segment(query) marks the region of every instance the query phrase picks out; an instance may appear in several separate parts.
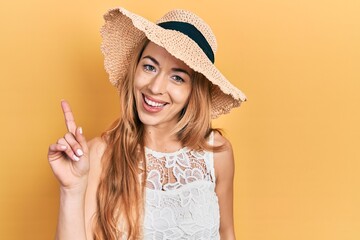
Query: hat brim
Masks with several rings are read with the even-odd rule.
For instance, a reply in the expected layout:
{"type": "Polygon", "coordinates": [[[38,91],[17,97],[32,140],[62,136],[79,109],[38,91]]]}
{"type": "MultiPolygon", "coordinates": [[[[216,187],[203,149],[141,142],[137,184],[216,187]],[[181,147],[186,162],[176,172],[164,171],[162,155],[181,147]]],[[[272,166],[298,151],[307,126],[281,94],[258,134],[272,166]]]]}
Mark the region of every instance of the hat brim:
{"type": "Polygon", "coordinates": [[[109,10],[104,16],[105,24],[101,29],[101,33],[103,40],[101,47],[105,60],[105,69],[109,75],[109,80],[114,86],[118,87],[118,83],[124,79],[129,67],[130,59],[136,46],[146,37],[152,42],[166,49],[172,55],[182,61],[195,71],[201,73],[210,81],[214,84],[211,94],[211,118],[216,118],[222,114],[228,113],[232,108],[240,106],[241,102],[246,101],[246,96],[237,88],[228,81],[208,58],[199,46],[189,37],[178,31],[165,29],[150,21],[123,8],[117,8],[109,10]]]}

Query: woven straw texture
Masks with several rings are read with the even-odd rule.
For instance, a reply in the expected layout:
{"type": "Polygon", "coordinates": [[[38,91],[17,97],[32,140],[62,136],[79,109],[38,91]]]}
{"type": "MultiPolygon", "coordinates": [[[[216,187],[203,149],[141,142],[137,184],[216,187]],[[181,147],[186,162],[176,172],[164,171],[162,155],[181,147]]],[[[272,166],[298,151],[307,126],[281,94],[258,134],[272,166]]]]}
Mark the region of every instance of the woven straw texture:
{"type": "MultiPolygon", "coordinates": [[[[123,81],[128,70],[130,59],[134,50],[138,44],[145,36],[151,41],[164,48],[175,57],[181,60],[194,70],[204,75],[210,81],[214,84],[211,93],[212,98],[211,105],[211,118],[216,118],[222,114],[228,113],[232,108],[240,106],[241,102],[246,100],[245,95],[228,81],[208,58],[196,42],[182,33],[174,30],[167,30],[144,18],[128,11],[122,8],[110,9],[104,16],[105,24],[101,29],[101,33],[103,40],[101,47],[104,58],[105,69],[109,75],[109,80],[114,86],[118,87],[119,81],[123,81]]],[[[215,54],[217,47],[217,43],[214,35],[209,26],[200,18],[191,12],[183,10],[172,10],[162,17],[157,23],[172,21],[186,22],[192,24],[201,32],[208,42],[215,54]]]]}

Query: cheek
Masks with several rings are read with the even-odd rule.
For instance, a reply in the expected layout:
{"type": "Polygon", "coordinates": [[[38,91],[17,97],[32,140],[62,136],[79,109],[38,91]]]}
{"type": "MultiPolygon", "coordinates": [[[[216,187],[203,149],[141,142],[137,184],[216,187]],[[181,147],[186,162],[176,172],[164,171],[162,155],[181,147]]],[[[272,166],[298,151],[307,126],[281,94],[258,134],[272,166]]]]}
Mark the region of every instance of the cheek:
{"type": "Polygon", "coordinates": [[[137,69],[134,76],[134,89],[141,89],[144,85],[145,83],[144,78],[141,73],[141,71],[140,73],[137,69]]]}
{"type": "Polygon", "coordinates": [[[182,88],[174,90],[173,94],[174,98],[178,104],[187,104],[188,100],[190,96],[191,88],[189,87],[185,87],[187,88],[182,88]]]}
{"type": "Polygon", "coordinates": [[[137,102],[140,101],[142,101],[142,96],[141,91],[144,87],[144,83],[142,82],[145,82],[140,80],[142,79],[139,75],[135,75],[134,77],[133,88],[132,86],[134,96],[137,102]]]}

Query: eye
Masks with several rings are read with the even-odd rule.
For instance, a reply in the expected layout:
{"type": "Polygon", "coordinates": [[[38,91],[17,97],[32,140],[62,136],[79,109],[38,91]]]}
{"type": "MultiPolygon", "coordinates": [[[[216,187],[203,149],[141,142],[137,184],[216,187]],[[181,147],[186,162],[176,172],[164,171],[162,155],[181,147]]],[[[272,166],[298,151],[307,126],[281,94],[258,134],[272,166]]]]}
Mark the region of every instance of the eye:
{"type": "Polygon", "coordinates": [[[177,75],[176,75],[171,78],[177,82],[177,83],[181,83],[185,82],[184,79],[177,75]]]}
{"type": "Polygon", "coordinates": [[[144,71],[149,72],[154,72],[156,70],[154,66],[148,64],[144,64],[143,67],[144,71]]]}

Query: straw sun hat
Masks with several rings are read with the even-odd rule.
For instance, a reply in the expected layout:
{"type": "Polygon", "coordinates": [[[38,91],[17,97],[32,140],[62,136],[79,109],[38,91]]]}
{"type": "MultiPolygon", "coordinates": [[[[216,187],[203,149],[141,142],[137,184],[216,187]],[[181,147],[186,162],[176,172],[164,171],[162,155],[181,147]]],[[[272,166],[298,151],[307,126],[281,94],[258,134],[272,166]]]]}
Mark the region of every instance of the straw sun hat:
{"type": "Polygon", "coordinates": [[[131,57],[136,46],[146,37],[151,41],[164,48],[173,56],[181,60],[194,70],[204,75],[207,79],[213,83],[211,91],[211,117],[216,118],[222,114],[228,113],[232,108],[240,106],[241,102],[246,100],[245,95],[227,80],[214,65],[214,55],[217,49],[217,43],[214,35],[211,29],[203,20],[193,13],[185,10],[173,10],[165,14],[161,19],[154,23],[123,8],[110,9],[104,16],[105,24],[101,29],[101,33],[103,40],[101,47],[105,60],[105,68],[109,76],[109,80],[114,86],[118,87],[119,81],[123,81],[127,73],[131,57]]]}

